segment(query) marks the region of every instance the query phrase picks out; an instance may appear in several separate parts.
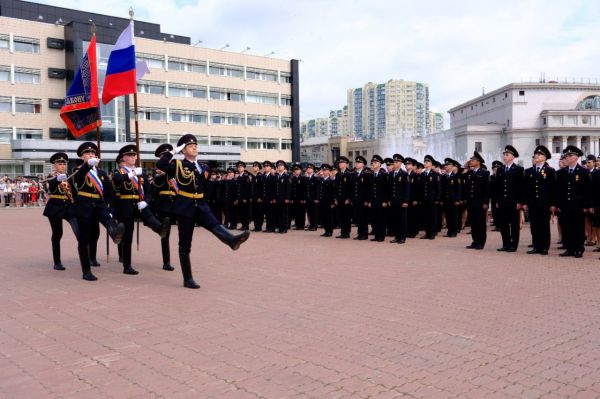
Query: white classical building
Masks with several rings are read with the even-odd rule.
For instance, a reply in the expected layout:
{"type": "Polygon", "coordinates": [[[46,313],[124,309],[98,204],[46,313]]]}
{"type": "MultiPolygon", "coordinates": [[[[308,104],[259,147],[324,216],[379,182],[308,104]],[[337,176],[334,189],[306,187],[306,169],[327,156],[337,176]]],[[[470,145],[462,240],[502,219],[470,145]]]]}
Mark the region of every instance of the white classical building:
{"type": "Polygon", "coordinates": [[[437,157],[451,156],[463,162],[477,149],[488,162],[500,158],[505,144],[513,145],[521,154],[520,163],[527,164],[536,146],[542,144],[548,147],[553,154],[559,154],[566,145],[576,145],[586,153],[600,154],[600,84],[544,82],[540,83],[512,83],[486,94],[463,103],[449,110],[451,129],[427,136],[427,148],[437,157]]]}

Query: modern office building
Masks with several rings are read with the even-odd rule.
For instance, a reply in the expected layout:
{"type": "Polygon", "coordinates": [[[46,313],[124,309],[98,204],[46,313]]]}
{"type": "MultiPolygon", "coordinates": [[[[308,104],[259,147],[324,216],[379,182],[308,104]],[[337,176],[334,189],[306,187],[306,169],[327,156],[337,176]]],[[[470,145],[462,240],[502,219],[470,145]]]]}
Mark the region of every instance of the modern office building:
{"type": "MultiPolygon", "coordinates": [[[[300,134],[298,61],[218,50],[191,45],[191,38],[162,32],[158,24],[135,21],[136,51],[138,60],[145,60],[151,72],[138,81],[138,108],[142,159],[148,167],[154,161],[153,152],[158,143],[175,143],[186,132],[199,136],[201,157],[206,160],[217,160],[224,166],[241,159],[246,161],[283,159],[289,161],[300,159],[300,134]]],[[[128,23],[128,19],[15,0],[0,0],[0,174],[34,174],[48,172],[48,155],[58,150],[66,150],[72,157],[81,140],[95,140],[95,133],[90,133],[78,140],[72,138],[59,116],[65,95],[91,38],[91,23],[96,24],[100,94],[111,48],[128,23]]],[[[135,141],[132,96],[117,98],[102,108],[102,158],[113,161],[117,151],[125,142],[135,141]]]]}

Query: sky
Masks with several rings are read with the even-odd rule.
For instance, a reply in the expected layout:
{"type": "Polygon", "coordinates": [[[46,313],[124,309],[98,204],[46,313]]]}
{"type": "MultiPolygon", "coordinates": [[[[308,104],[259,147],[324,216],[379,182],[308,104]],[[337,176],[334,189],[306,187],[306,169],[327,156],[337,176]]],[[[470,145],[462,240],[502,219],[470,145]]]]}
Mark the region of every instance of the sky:
{"type": "Polygon", "coordinates": [[[192,37],[192,44],[201,39],[205,47],[220,48],[229,43],[231,51],[241,51],[248,47],[251,54],[264,55],[274,51],[277,58],[300,60],[300,107],[302,120],[327,116],[330,110],[339,109],[346,105],[347,89],[363,86],[367,82],[383,83],[390,79],[404,79],[430,84],[430,110],[444,113],[454,106],[512,82],[537,81],[543,71],[547,80],[600,79],[600,2],[579,0],[430,1],[380,0],[252,0],[131,0],[127,3],[120,0],[46,0],[37,2],[127,18],[129,6],[133,6],[136,19],[160,24],[163,32],[192,37]]]}

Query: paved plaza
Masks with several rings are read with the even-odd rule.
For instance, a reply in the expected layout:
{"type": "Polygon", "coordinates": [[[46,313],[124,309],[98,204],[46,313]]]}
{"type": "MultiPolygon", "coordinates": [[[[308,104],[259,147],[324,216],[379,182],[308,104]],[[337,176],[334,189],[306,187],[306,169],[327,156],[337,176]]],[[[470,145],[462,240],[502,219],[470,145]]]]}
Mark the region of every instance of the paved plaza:
{"type": "Polygon", "coordinates": [[[499,233],[490,233],[485,251],[465,250],[471,239],[463,233],[456,239],[410,240],[404,245],[323,238],[316,232],[291,231],[287,235],[256,233],[235,253],[203,229],[196,229],[192,251],[193,275],[203,288],[197,290],[183,289],[177,254],[177,232],[171,238],[174,273],[161,270],[159,238],[146,228],[141,233],[140,251],[133,254],[133,264],[141,273],[137,276],[122,275],[112,242],[110,261],[106,262],[104,230],[101,236],[98,259],[103,266],[93,269],[99,281],[82,281],[74,237],[66,225],[62,248],[65,271],[52,270],[49,224],[38,209],[0,210],[0,398],[395,398],[600,398],[600,261],[597,253],[586,252],[583,259],[559,258],[554,244],[550,256],[526,255],[529,233],[524,227],[518,253],[498,253],[499,233]]]}

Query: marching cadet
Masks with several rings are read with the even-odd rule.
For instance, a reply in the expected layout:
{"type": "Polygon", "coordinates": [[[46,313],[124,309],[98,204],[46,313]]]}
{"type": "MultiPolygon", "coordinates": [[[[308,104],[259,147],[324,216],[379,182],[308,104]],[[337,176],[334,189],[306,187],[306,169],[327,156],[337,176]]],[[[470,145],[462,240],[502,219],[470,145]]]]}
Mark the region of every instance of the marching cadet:
{"type": "Polygon", "coordinates": [[[262,226],[264,222],[264,213],[263,190],[263,186],[264,182],[263,175],[261,172],[262,166],[260,162],[256,161],[252,165],[252,171],[250,175],[251,178],[250,195],[252,203],[251,213],[254,226],[253,231],[259,232],[262,231],[262,226]]]}
{"type": "Polygon", "coordinates": [[[384,242],[386,235],[386,216],[385,211],[387,210],[389,202],[389,196],[388,175],[386,171],[381,167],[383,163],[383,158],[376,154],[371,158],[372,176],[372,187],[370,203],[371,207],[371,221],[374,234],[374,238],[370,241],[384,242]]]}
{"type": "MultiPolygon", "coordinates": [[[[304,230],[306,215],[306,204],[307,190],[305,178],[302,175],[302,167],[298,164],[294,164],[292,171],[292,175],[290,179],[290,199],[291,203],[290,222],[293,218],[296,230],[304,230]]],[[[291,226],[291,223],[287,224],[291,226]]]]}
{"type": "Polygon", "coordinates": [[[524,210],[529,212],[530,226],[533,244],[533,248],[526,253],[530,254],[536,254],[547,255],[550,245],[550,216],[556,212],[556,173],[554,169],[547,164],[546,160],[551,158],[551,153],[545,146],[541,145],[534,150],[534,166],[525,170],[524,191],[525,189],[524,204],[524,210]]]}
{"type": "Polygon", "coordinates": [[[354,220],[357,226],[357,236],[353,239],[358,240],[368,240],[368,233],[369,211],[371,207],[372,183],[372,175],[365,170],[366,160],[363,156],[357,156],[355,159],[355,170],[352,176],[351,187],[351,194],[352,204],[354,211],[354,220]]]}
{"type": "Polygon", "coordinates": [[[321,167],[323,177],[319,181],[319,187],[317,191],[318,199],[319,213],[324,230],[322,237],[330,237],[333,235],[334,223],[335,193],[335,182],[331,175],[331,166],[328,164],[322,164],[321,167]]]}
{"type": "Polygon", "coordinates": [[[67,177],[67,167],[68,157],[66,153],[62,152],[57,152],[50,157],[50,162],[53,166],[53,174],[48,177],[47,182],[47,187],[48,199],[43,214],[48,218],[52,231],[51,241],[54,266],[54,270],[66,270],[61,261],[61,250],[60,243],[63,233],[62,219],[67,221],[70,225],[76,238],[79,234],[77,220],[72,211],[71,207],[74,201],[72,189],[67,177]]]}
{"type": "Polygon", "coordinates": [[[230,167],[225,171],[227,172],[225,180],[223,183],[223,200],[225,212],[225,224],[228,229],[232,230],[237,228],[237,223],[236,207],[235,203],[236,199],[236,191],[235,170],[230,167]]]}
{"type": "Polygon", "coordinates": [[[306,182],[306,210],[308,221],[308,231],[317,231],[319,216],[319,197],[318,193],[320,182],[320,178],[315,175],[315,167],[313,164],[309,163],[306,168],[306,174],[305,178],[306,182]]]}
{"type": "Polygon", "coordinates": [[[438,221],[438,208],[441,198],[441,187],[439,174],[432,169],[435,159],[430,155],[426,155],[424,158],[424,170],[420,176],[421,186],[420,197],[420,201],[422,204],[422,213],[424,220],[425,235],[420,238],[434,240],[437,233],[438,221]]]}
{"type": "Polygon", "coordinates": [[[332,173],[335,175],[335,187],[336,191],[335,208],[337,212],[336,218],[341,230],[339,235],[335,237],[341,239],[346,239],[350,238],[352,211],[352,207],[350,197],[350,190],[352,179],[352,175],[348,168],[349,161],[347,157],[341,155],[338,159],[338,165],[332,173]]]}
{"type": "Polygon", "coordinates": [[[251,207],[251,188],[252,180],[249,173],[246,170],[246,163],[242,161],[238,161],[236,165],[239,174],[236,180],[236,199],[235,201],[237,209],[237,216],[241,224],[241,230],[249,230],[249,226],[251,207]]]}
{"type": "Polygon", "coordinates": [[[126,228],[123,223],[117,223],[110,212],[106,200],[111,197],[110,183],[107,174],[97,167],[100,161],[96,156],[98,149],[95,143],[85,142],[78,147],[77,154],[84,162],[73,177],[77,194],[73,209],[77,219],[79,229],[78,242],[78,252],[84,280],[93,281],[98,280],[92,273],[90,267],[89,246],[94,223],[99,222],[105,226],[114,243],[118,245],[121,241],[126,228]]]}
{"type": "Polygon", "coordinates": [[[462,198],[461,183],[458,174],[459,163],[451,158],[446,158],[444,161],[446,172],[442,178],[442,194],[443,210],[445,217],[447,229],[446,237],[456,237],[458,233],[458,218],[459,206],[462,198]]]}
{"type": "Polygon", "coordinates": [[[276,163],[277,172],[275,176],[275,193],[273,201],[275,207],[277,228],[279,233],[283,234],[287,233],[289,220],[288,217],[290,199],[291,193],[290,178],[287,172],[287,163],[282,160],[278,160],[276,163]]]}
{"type": "Polygon", "coordinates": [[[562,233],[562,242],[566,250],[558,256],[573,256],[577,258],[581,258],[584,252],[585,230],[585,213],[589,212],[590,204],[589,196],[590,184],[590,179],[589,170],[578,164],[579,157],[583,156],[583,152],[575,146],[569,145],[563,151],[566,167],[557,172],[557,205],[562,233]]]}
{"type": "MultiPolygon", "coordinates": [[[[169,179],[165,172],[157,168],[152,182],[153,192],[152,199],[154,200],[152,205],[158,220],[164,220],[168,217],[172,225],[174,224],[175,218],[172,212],[173,203],[178,190],[177,184],[174,179],[169,179]]],[[[174,269],[170,263],[170,245],[169,241],[171,229],[168,229],[166,236],[161,239],[161,250],[163,262],[162,270],[173,271],[174,269]]],[[[154,156],[159,159],[166,152],[174,150],[171,144],[161,144],[155,151],[154,156]]]]}
{"type": "Polygon", "coordinates": [[[515,252],[518,247],[520,235],[520,215],[519,210],[522,209],[524,189],[523,185],[524,181],[524,168],[514,163],[515,158],[519,158],[519,154],[513,146],[506,145],[503,154],[504,165],[497,170],[493,191],[497,209],[502,239],[502,247],[498,248],[498,251],[515,252]]]}
{"type": "Polygon", "coordinates": [[[273,172],[274,165],[269,160],[263,162],[264,173],[263,176],[263,197],[266,220],[266,228],[265,232],[274,232],[277,225],[277,217],[275,200],[276,182],[276,178],[273,172]]]}
{"type": "Polygon", "coordinates": [[[489,205],[489,197],[490,183],[489,172],[482,167],[485,161],[477,151],[474,151],[474,155],[470,159],[470,169],[466,174],[465,195],[468,217],[471,227],[472,243],[465,248],[471,249],[482,250],[485,245],[487,237],[487,229],[486,218],[489,205]]]}
{"type": "Polygon", "coordinates": [[[389,169],[388,176],[389,197],[390,213],[389,211],[390,227],[394,239],[389,242],[401,244],[405,243],[407,232],[407,210],[409,206],[410,198],[410,181],[407,173],[401,168],[404,158],[399,154],[394,154],[393,159],[394,165],[389,169]]]}
{"type": "Polygon", "coordinates": [[[407,209],[407,237],[411,238],[415,238],[419,231],[419,204],[418,199],[420,188],[420,179],[418,174],[416,171],[418,162],[412,158],[408,157],[404,159],[407,173],[407,178],[409,181],[409,205],[407,209]]]}
{"type": "Polygon", "coordinates": [[[125,230],[121,243],[123,262],[123,274],[136,275],[140,273],[132,267],[132,243],[135,219],[141,219],[145,225],[149,227],[163,239],[167,237],[170,230],[171,222],[168,216],[159,221],[151,212],[148,204],[152,199],[152,191],[146,174],[141,167],[135,167],[138,155],[137,147],[131,143],[122,147],[119,152],[119,157],[123,160],[122,166],[113,173],[113,182],[118,192],[116,196],[114,208],[118,220],[124,224],[125,230]]]}
{"type": "Polygon", "coordinates": [[[238,235],[231,234],[213,215],[205,201],[204,194],[206,179],[207,166],[197,160],[198,153],[196,136],[190,134],[185,134],[179,139],[176,150],[163,153],[157,165],[159,169],[166,172],[169,178],[175,178],[179,188],[173,206],[173,212],[177,218],[179,237],[179,256],[184,282],[184,287],[194,289],[201,288],[193,279],[191,266],[190,255],[194,228],[197,223],[208,230],[222,242],[227,245],[233,250],[237,250],[248,238],[250,233],[246,230],[238,235]],[[178,152],[183,152],[184,160],[172,160],[173,156],[178,152]]]}

